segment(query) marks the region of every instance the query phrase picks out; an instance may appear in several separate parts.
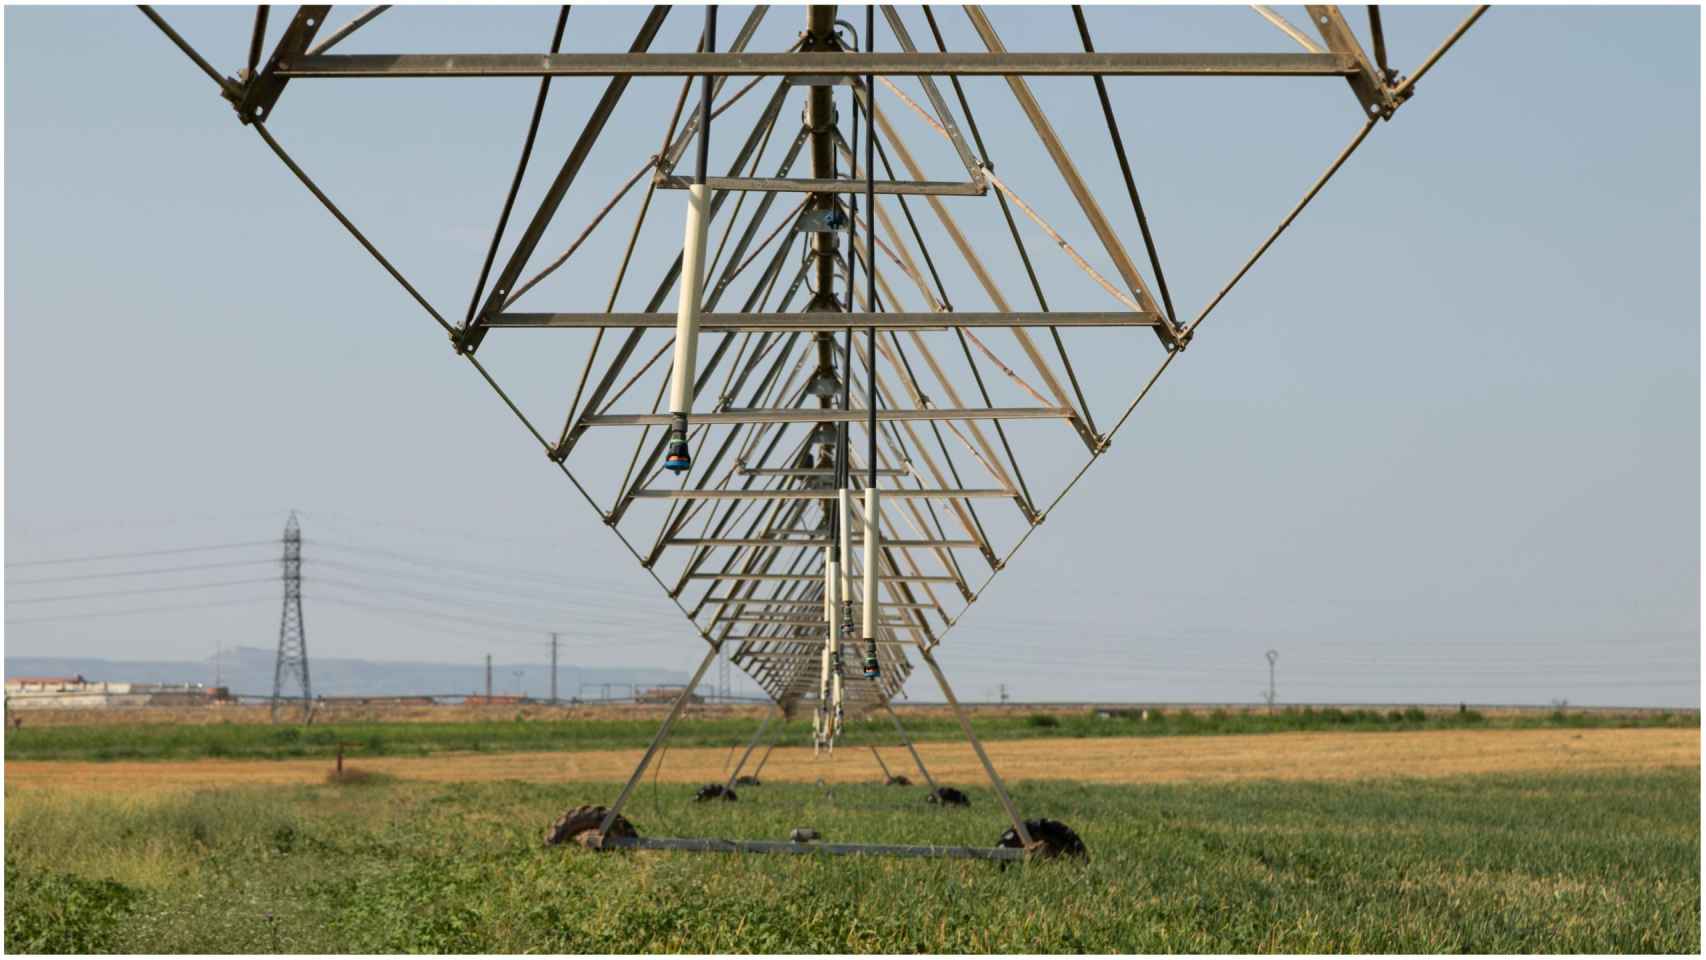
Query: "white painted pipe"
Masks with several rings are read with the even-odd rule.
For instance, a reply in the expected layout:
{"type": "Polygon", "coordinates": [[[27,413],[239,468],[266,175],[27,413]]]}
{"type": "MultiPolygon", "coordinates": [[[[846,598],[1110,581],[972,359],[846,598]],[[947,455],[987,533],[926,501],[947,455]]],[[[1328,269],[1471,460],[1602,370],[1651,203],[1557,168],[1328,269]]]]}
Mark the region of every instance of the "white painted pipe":
{"type": "Polygon", "coordinates": [[[838,493],[839,525],[839,562],[843,577],[840,596],[843,604],[850,603],[853,596],[851,554],[851,496],[848,488],[841,488],[838,493]]]}
{"type": "Polygon", "coordinates": [[[670,412],[675,415],[685,415],[691,412],[696,374],[697,344],[701,311],[708,234],[709,192],[705,184],[692,184],[688,190],[689,203],[686,220],[675,345],[670,412]]]}
{"type": "Polygon", "coordinates": [[[879,492],[875,487],[866,487],[865,492],[863,527],[864,549],[863,558],[864,567],[863,598],[863,637],[868,640],[876,638],[878,621],[878,576],[880,539],[878,518],[879,492]]]}

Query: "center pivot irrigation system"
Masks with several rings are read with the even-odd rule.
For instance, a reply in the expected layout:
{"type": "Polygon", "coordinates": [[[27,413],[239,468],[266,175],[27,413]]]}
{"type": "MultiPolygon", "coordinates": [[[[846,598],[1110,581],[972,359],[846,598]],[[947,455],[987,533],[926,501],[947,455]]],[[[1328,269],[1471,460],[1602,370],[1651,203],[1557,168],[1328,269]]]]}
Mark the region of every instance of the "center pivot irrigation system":
{"type": "MultiPolygon", "coordinates": [[[[574,810],[558,827],[588,846],[755,852],[824,852],[1009,859],[1083,851],[1069,828],[1020,816],[932,652],[965,609],[1095,461],[1207,317],[1374,129],[1413,97],[1417,83],[1487,8],[1476,7],[1408,78],[1389,65],[1378,5],[1365,9],[1372,59],[1337,6],[1306,6],[1311,35],[1268,7],[1253,8],[1302,52],[1156,53],[1097,51],[1086,12],[1077,7],[1023,9],[1024,18],[1073,17],[1082,52],[1014,53],[981,8],[862,8],[863,28],[838,18],[836,6],[754,7],[721,51],[715,6],[707,7],[696,51],[651,50],[673,7],[634,8],[638,28],[626,53],[561,53],[570,8],[559,10],[547,54],[328,53],[389,8],[371,7],[326,33],[331,6],[300,6],[263,63],[270,8],[258,6],[245,68],[230,78],[211,66],[151,7],[140,9],[209,76],[246,124],[434,320],[693,625],[708,648],[614,803],[574,810]],[[987,773],[1012,828],[994,848],[640,838],[620,813],[708,668],[725,651],[775,702],[725,787],[732,787],[773,716],[812,706],[815,749],[832,752],[847,717],[885,711],[909,750],[912,744],[890,706],[919,660],[930,670],[987,773]],[[539,77],[532,118],[465,316],[457,323],[436,309],[300,167],[267,127],[292,80],[539,77]],[[1347,84],[1361,127],[1289,213],[1193,320],[1177,315],[1104,77],[1332,77],[1347,84]],[[581,229],[556,237],[567,249],[528,279],[524,275],[635,78],[681,78],[658,148],[581,229]],[[579,368],[554,363],[559,396],[573,396],[559,432],[528,415],[480,357],[491,332],[548,329],[574,341],[579,368]],[[607,78],[590,114],[506,259],[498,260],[556,77],[607,78]],[[990,148],[996,138],[1035,139],[1094,237],[1109,278],[996,172],[990,148]],[[516,301],[561,269],[643,179],[645,188],[607,294],[584,275],[548,288],[581,299],[564,310],[520,312],[516,301]],[[1081,78],[1096,95],[1105,138],[1067,148],[1026,78],[1081,78]],[[1151,271],[1147,278],[1081,170],[1080,151],[1095,151],[1091,171],[1116,169],[1151,271]],[[1051,311],[1035,266],[1038,256],[1064,257],[1088,294],[1112,301],[1103,312],[1051,311]],[[1015,310],[975,239],[993,235],[1019,264],[1038,310],[1015,310]],[[1021,450],[1054,466],[1078,443],[1089,456],[1049,500],[1037,496],[1021,468],[1021,450]],[[1143,349],[1152,334],[1161,354],[1153,374],[1137,382],[1082,361],[1088,351],[1143,349]],[[793,44],[781,53],[748,50],[764,20],[799,16],[793,44]],[[615,310],[630,271],[661,271],[642,311],[615,310]],[[652,211],[686,219],[680,247],[642,235],[652,211]],[[1014,119],[980,128],[970,93],[1000,96],[1014,119]],[[1120,399],[1138,393],[1104,431],[1088,399],[1110,389],[1120,399]],[[952,169],[948,179],[926,178],[927,153],[901,136],[905,124],[952,169]],[[995,230],[967,230],[960,219],[993,199],[1001,217],[995,230]],[[947,16],[969,20],[971,50],[948,49],[947,16]],[[590,472],[616,479],[614,500],[602,505],[582,480],[590,472]],[[710,175],[713,143],[728,156],[724,175],[710,175]],[[1012,337],[1013,363],[996,355],[997,332],[1012,337]],[[697,147],[690,176],[676,171],[690,144],[697,147]],[[878,51],[877,14],[888,27],[878,51]]],[[[655,102],[623,114],[622,125],[651,125],[667,113],[655,102]]],[[[964,795],[937,785],[911,750],[938,801],[964,795]]]]}

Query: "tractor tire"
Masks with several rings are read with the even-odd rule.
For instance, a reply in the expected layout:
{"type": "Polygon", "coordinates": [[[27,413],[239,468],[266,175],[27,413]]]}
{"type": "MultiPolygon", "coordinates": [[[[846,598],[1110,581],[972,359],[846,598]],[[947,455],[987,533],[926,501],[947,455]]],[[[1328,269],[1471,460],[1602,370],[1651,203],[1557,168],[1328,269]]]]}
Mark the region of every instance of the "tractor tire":
{"type": "Polygon", "coordinates": [[[735,791],[728,789],[721,783],[712,783],[704,786],[697,791],[694,798],[695,802],[705,802],[717,799],[733,802],[738,799],[735,791]]]}
{"type": "Polygon", "coordinates": [[[890,786],[910,786],[912,783],[909,778],[903,775],[896,774],[886,778],[884,784],[890,786]]]}
{"type": "Polygon", "coordinates": [[[939,787],[926,796],[926,802],[947,807],[969,807],[970,803],[969,798],[964,792],[952,787],[939,787]]]}
{"type": "MultiPolygon", "coordinates": [[[[608,811],[605,806],[583,805],[569,809],[546,830],[544,841],[546,846],[555,846],[570,843],[577,843],[590,849],[596,849],[596,843],[601,837],[598,830],[608,811]]],[[[612,824],[610,837],[638,837],[637,831],[629,820],[619,815],[612,824]]]]}
{"type": "Polygon", "coordinates": [[[735,779],[734,784],[737,786],[761,786],[761,782],[756,776],[750,775],[741,775],[735,779]]]}
{"type": "MultiPolygon", "coordinates": [[[[1025,826],[1033,841],[1032,854],[1038,859],[1049,859],[1069,857],[1085,862],[1089,859],[1087,849],[1079,835],[1071,828],[1061,822],[1050,819],[1025,820],[1025,826]]],[[[1013,828],[1007,828],[997,843],[997,847],[1019,848],[1023,846],[1017,833],[1013,828]]]]}

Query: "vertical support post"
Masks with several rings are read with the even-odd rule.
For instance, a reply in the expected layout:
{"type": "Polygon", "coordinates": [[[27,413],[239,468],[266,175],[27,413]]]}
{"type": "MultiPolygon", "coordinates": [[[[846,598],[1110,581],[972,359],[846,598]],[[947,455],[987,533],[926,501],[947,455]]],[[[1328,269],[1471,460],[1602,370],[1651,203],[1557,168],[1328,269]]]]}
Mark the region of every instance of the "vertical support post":
{"type": "Polygon", "coordinates": [[[933,791],[939,787],[924,764],[913,743],[889,703],[885,702],[883,707],[890,717],[903,743],[907,748],[920,772],[933,791]]]}
{"type": "Polygon", "coordinates": [[[706,654],[690,679],[676,698],[668,714],[630,777],[600,824],[599,831],[601,836],[607,834],[634,789],[640,781],[657,751],[667,738],[671,729],[706,672],[721,650],[721,641],[711,640],[706,654]]]}
{"type": "Polygon", "coordinates": [[[493,694],[492,683],[492,658],[490,654],[485,655],[485,696],[489,706],[493,694]]]}
{"type": "Polygon", "coordinates": [[[929,647],[919,646],[920,656],[930,669],[942,691],[954,711],[963,731],[983,766],[995,792],[1010,820],[1022,844],[1027,847],[1031,845],[1032,839],[1017,811],[1002,781],[979,740],[974,733],[965,710],[954,695],[943,672],[933,656],[929,647]]]}
{"type": "Polygon", "coordinates": [[[550,701],[552,705],[557,705],[559,701],[558,692],[558,634],[552,632],[551,639],[551,666],[550,689],[550,701]]]}
{"type": "Polygon", "coordinates": [[[732,789],[741,771],[768,727],[776,712],[775,704],[772,704],[759,727],[747,745],[746,749],[725,783],[725,789],[732,789]]]}

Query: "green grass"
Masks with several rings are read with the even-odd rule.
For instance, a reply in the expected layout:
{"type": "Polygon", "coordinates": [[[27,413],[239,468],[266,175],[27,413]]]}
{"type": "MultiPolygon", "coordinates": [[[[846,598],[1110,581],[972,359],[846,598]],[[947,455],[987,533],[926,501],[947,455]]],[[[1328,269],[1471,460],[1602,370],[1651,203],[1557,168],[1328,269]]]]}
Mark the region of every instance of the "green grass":
{"type": "MultiPolygon", "coordinates": [[[[528,720],[445,723],[368,722],[309,726],[140,724],[88,726],[25,726],[4,733],[5,760],[154,760],[212,758],[330,757],[338,743],[354,744],[358,756],[407,756],[449,751],[505,752],[644,747],[655,733],[658,720],[649,717],[630,720],[528,720]]],[[[1273,714],[1232,711],[1149,711],[1148,721],[1137,708],[1103,716],[1087,710],[1054,714],[1024,712],[976,714],[973,727],[987,739],[1160,735],[1209,735],[1321,730],[1362,731],[1542,727],[1700,727],[1697,712],[1630,714],[1561,712],[1486,717],[1475,711],[1425,713],[1419,709],[1382,711],[1302,708],[1281,710],[1273,714]]],[[[747,743],[757,724],[750,718],[688,717],[678,723],[670,741],[675,746],[731,746],[747,743]]],[[[947,717],[907,717],[908,732],[919,740],[959,740],[964,738],[955,720],[947,717]]],[[[848,724],[847,744],[894,744],[895,734],[886,716],[848,724]]],[[[794,742],[809,740],[809,715],[785,724],[785,735],[794,742]]]]}
{"type": "MultiPolygon", "coordinates": [[[[1288,783],[1115,787],[1027,781],[1015,789],[1026,815],[1062,818],[1086,838],[1090,864],[1041,863],[1003,870],[988,862],[591,852],[540,846],[543,827],[566,806],[613,796],[612,785],[370,783],[208,791],[147,799],[11,789],[5,809],[5,948],[11,952],[1034,952],[1696,952],[1700,951],[1700,778],[1697,768],[1635,774],[1508,776],[1338,784],[1288,783]]],[[[738,804],[692,805],[689,787],[645,784],[628,810],[643,834],[783,839],[793,826],[813,826],[831,841],[991,844],[1003,826],[990,793],[973,789],[970,810],[937,810],[922,803],[922,788],[771,786],[744,789],[738,804]]]]}

